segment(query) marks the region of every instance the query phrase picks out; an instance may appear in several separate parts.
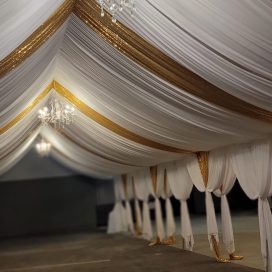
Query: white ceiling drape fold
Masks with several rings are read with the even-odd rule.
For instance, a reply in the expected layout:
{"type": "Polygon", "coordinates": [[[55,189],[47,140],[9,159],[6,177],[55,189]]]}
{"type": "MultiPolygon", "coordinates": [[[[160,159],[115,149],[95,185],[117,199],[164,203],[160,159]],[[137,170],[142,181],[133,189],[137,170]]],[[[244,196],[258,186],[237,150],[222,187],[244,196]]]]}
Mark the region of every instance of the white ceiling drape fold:
{"type": "Polygon", "coordinates": [[[272,83],[272,28],[272,6],[270,1],[243,0],[239,1],[210,0],[198,1],[175,0],[171,1],[157,0],[138,0],[137,5],[137,11],[132,19],[127,12],[120,14],[120,21],[155,46],[175,60],[202,77],[232,95],[264,109],[271,110],[272,95],[271,91],[272,83]]]}

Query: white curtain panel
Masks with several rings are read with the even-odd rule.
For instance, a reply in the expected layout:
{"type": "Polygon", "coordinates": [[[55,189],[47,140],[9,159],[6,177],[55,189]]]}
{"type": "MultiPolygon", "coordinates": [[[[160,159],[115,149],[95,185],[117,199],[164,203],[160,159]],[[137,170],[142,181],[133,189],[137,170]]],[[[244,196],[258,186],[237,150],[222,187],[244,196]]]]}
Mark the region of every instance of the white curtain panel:
{"type": "Polygon", "coordinates": [[[9,54],[23,42],[39,27],[57,10],[64,1],[64,0],[19,0],[21,1],[13,0],[4,1],[6,0],[0,2],[0,61],[4,58],[9,54]]]}
{"type": "Polygon", "coordinates": [[[221,198],[221,211],[222,231],[223,241],[228,252],[230,254],[235,252],[235,248],[233,230],[230,210],[227,198],[227,195],[233,187],[236,179],[236,176],[233,170],[228,154],[228,150],[224,149],[222,154],[225,158],[225,161],[223,166],[224,168],[224,174],[221,181],[220,189],[215,190],[214,193],[217,196],[221,198]]]}
{"type": "Polygon", "coordinates": [[[214,179],[218,178],[220,175],[218,169],[214,166],[210,166],[210,162],[209,165],[209,172],[212,167],[216,171],[212,177],[208,179],[208,184],[211,183],[209,184],[206,189],[200,170],[197,158],[196,156],[195,156],[188,159],[187,164],[187,169],[193,183],[200,192],[205,192],[205,198],[206,216],[207,228],[208,238],[210,245],[211,250],[213,250],[213,244],[211,238],[213,235],[218,243],[219,241],[218,232],[218,228],[216,218],[214,205],[211,193],[212,189],[212,184],[215,184],[214,179]]]}
{"type": "Polygon", "coordinates": [[[127,214],[125,209],[122,203],[123,200],[125,200],[124,188],[123,187],[121,176],[116,176],[114,179],[114,186],[115,204],[113,209],[110,213],[108,219],[107,233],[111,233],[126,232],[128,229],[128,225],[127,214]]]}
{"type": "Polygon", "coordinates": [[[164,221],[163,223],[161,204],[159,199],[161,196],[162,190],[162,186],[159,182],[158,177],[158,170],[157,173],[157,183],[156,190],[154,190],[154,189],[151,177],[150,170],[149,173],[147,176],[147,185],[149,189],[150,195],[152,195],[155,201],[155,215],[156,235],[156,239],[157,237],[161,240],[159,241],[163,241],[164,240],[166,235],[165,232],[164,221]]]}
{"type": "Polygon", "coordinates": [[[272,265],[272,217],[270,207],[267,198],[272,195],[272,183],[271,176],[272,162],[271,158],[272,150],[271,141],[257,141],[248,145],[233,146],[231,152],[230,157],[232,166],[235,173],[242,188],[250,199],[258,199],[258,209],[261,245],[261,251],[267,271],[271,272],[272,270],[271,263],[272,265]]]}
{"type": "Polygon", "coordinates": [[[126,216],[123,216],[127,213],[126,212],[121,202],[117,202],[112,210],[109,215],[107,231],[108,234],[112,234],[122,232],[126,232],[127,230],[127,225],[126,216]]]}
{"type": "Polygon", "coordinates": [[[134,173],[133,174],[135,185],[135,190],[137,198],[143,201],[142,220],[143,218],[142,225],[142,236],[143,238],[148,240],[152,239],[153,235],[152,226],[150,216],[150,211],[148,203],[148,201],[150,193],[149,189],[148,182],[150,182],[149,175],[150,177],[149,168],[144,168],[134,173]]]}
{"type": "Polygon", "coordinates": [[[181,235],[185,242],[185,248],[192,251],[193,250],[194,242],[192,227],[187,204],[187,199],[189,199],[193,186],[192,181],[187,169],[186,164],[186,160],[181,160],[172,163],[167,169],[167,175],[170,187],[173,193],[174,197],[180,201],[181,228],[181,235]]]}
{"type": "Polygon", "coordinates": [[[168,237],[172,237],[175,235],[176,227],[175,222],[172,205],[170,199],[170,198],[172,194],[171,189],[169,183],[168,172],[168,168],[171,166],[168,164],[159,164],[157,170],[157,194],[161,196],[165,201],[166,221],[166,236],[168,237]]]}
{"type": "Polygon", "coordinates": [[[128,228],[128,229],[133,235],[135,232],[135,231],[133,219],[132,210],[131,206],[130,201],[136,197],[134,194],[134,192],[132,180],[132,177],[129,173],[126,178],[126,185],[122,184],[124,188],[125,192],[125,208],[127,216],[128,228]]]}
{"type": "Polygon", "coordinates": [[[208,0],[198,1],[176,0],[169,1],[159,0],[138,0],[137,9],[133,18],[126,12],[121,13],[118,18],[123,23],[174,59],[207,80],[231,94],[260,107],[271,110],[272,64],[272,50],[271,41],[272,31],[271,27],[272,21],[272,6],[270,1],[243,0],[239,1],[233,0],[208,0]]]}

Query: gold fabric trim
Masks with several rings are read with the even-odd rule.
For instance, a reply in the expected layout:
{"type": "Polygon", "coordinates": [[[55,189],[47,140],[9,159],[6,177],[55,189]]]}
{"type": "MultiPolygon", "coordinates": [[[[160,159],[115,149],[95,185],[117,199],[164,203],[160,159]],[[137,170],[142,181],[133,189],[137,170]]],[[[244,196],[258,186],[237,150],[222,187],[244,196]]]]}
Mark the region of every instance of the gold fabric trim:
{"type": "Polygon", "coordinates": [[[156,195],[157,187],[157,165],[153,166],[150,167],[150,172],[151,180],[154,192],[156,195]]]}
{"type": "Polygon", "coordinates": [[[66,0],[46,21],[31,34],[28,38],[0,62],[0,78],[2,77],[7,73],[15,69],[19,65],[28,57],[32,54],[48,40],[60,27],[65,21],[71,13],[74,5],[74,0],[66,0]]]}
{"type": "Polygon", "coordinates": [[[168,181],[167,175],[167,171],[168,170],[164,169],[164,185],[163,183],[164,187],[165,196],[167,196],[167,187],[168,189],[167,185],[168,181]]]}
{"type": "Polygon", "coordinates": [[[123,174],[121,175],[123,187],[125,198],[128,199],[127,184],[127,174],[123,174]]]}
{"type": "Polygon", "coordinates": [[[161,150],[169,152],[178,153],[189,154],[193,152],[189,151],[169,146],[150,140],[126,129],[97,112],[79,99],[74,95],[66,88],[54,80],[38,97],[34,99],[32,103],[28,106],[12,120],[2,127],[0,129],[0,135],[4,133],[18,122],[24,118],[37,104],[53,89],[58,93],[65,98],[71,103],[79,110],[88,117],[102,126],[119,135],[127,139],[132,141],[152,148],[161,150]]]}
{"type": "Polygon", "coordinates": [[[199,165],[199,166],[201,173],[205,186],[206,187],[207,187],[209,174],[209,152],[198,152],[196,153],[199,165]]]}
{"type": "Polygon", "coordinates": [[[73,12],[87,25],[95,32],[101,36],[104,40],[112,45],[128,57],[161,78],[183,90],[193,95],[216,105],[246,116],[252,118],[268,122],[272,122],[272,112],[260,108],[237,98],[225,92],[186,68],[172,59],[142,38],[137,34],[119,22],[112,23],[110,14],[106,12],[104,17],[100,17],[100,7],[95,0],[78,0],[75,4],[73,12]]]}

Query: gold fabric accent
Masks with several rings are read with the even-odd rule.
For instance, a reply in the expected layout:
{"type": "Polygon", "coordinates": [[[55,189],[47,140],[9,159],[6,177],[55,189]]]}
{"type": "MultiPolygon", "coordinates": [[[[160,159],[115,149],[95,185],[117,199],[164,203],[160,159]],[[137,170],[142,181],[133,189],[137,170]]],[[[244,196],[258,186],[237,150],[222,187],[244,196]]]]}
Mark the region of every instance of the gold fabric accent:
{"type": "Polygon", "coordinates": [[[137,143],[157,149],[170,152],[179,153],[193,153],[190,151],[186,151],[186,150],[173,147],[162,144],[148,139],[134,133],[122,127],[116,123],[105,117],[90,107],[80,100],[67,89],[58,83],[59,82],[54,81],[53,84],[56,91],[74,105],[83,113],[94,121],[113,132],[125,138],[137,143]]]}
{"type": "Polygon", "coordinates": [[[161,243],[164,245],[172,245],[176,243],[176,237],[173,235],[172,235],[166,239],[161,243]]]}
{"type": "Polygon", "coordinates": [[[155,47],[146,41],[137,34],[119,22],[112,23],[110,14],[106,12],[104,17],[100,17],[100,7],[95,0],[78,0],[75,5],[73,12],[86,24],[95,32],[101,36],[102,38],[128,57],[156,75],[181,89],[193,95],[216,105],[246,116],[252,118],[268,122],[272,122],[272,112],[265,110],[246,102],[227,93],[207,81],[180,64],[175,61],[155,47]]]}
{"type": "Polygon", "coordinates": [[[214,235],[211,235],[211,240],[213,248],[213,249],[215,256],[217,262],[222,263],[229,263],[230,261],[222,257],[220,251],[219,246],[214,235]]]}
{"type": "Polygon", "coordinates": [[[157,166],[151,166],[150,169],[151,180],[154,192],[156,195],[157,187],[157,166]]]}
{"type": "Polygon", "coordinates": [[[26,108],[13,119],[5,125],[4,126],[0,128],[0,135],[2,134],[15,125],[16,125],[16,123],[20,121],[43,99],[50,91],[53,87],[53,82],[49,84],[44,91],[37,96],[26,108]]]}
{"type": "Polygon", "coordinates": [[[27,39],[2,60],[0,62],[0,78],[4,76],[7,73],[15,69],[19,65],[28,57],[32,54],[48,40],[60,27],[65,21],[71,13],[74,5],[74,0],[66,0],[47,20],[30,35],[27,39]]]}
{"type": "Polygon", "coordinates": [[[157,235],[155,239],[150,241],[148,245],[149,246],[162,245],[162,242],[161,242],[159,237],[157,235]]]}
{"type": "Polygon", "coordinates": [[[121,175],[123,187],[125,198],[128,199],[127,184],[127,175],[125,174],[123,174],[121,175]]]}
{"type": "Polygon", "coordinates": [[[167,171],[168,170],[164,169],[164,190],[166,196],[167,194],[167,171]]]}
{"type": "Polygon", "coordinates": [[[229,260],[241,260],[245,257],[240,255],[235,255],[234,251],[233,253],[229,254],[229,260]]]}
{"type": "Polygon", "coordinates": [[[209,152],[198,152],[196,153],[200,169],[201,173],[205,186],[206,188],[207,186],[209,174],[209,167],[208,163],[209,159],[209,152]]]}

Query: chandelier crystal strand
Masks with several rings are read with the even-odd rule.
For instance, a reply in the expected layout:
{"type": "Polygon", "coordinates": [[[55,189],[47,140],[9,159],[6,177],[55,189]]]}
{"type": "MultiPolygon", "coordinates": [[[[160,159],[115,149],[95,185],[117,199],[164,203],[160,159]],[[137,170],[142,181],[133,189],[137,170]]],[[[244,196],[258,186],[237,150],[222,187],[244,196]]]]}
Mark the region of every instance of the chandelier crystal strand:
{"type": "Polygon", "coordinates": [[[40,142],[36,144],[36,149],[37,151],[41,157],[45,157],[49,155],[51,148],[51,143],[50,143],[46,141],[42,138],[40,142]]]}
{"type": "Polygon", "coordinates": [[[98,2],[101,8],[101,17],[104,17],[105,13],[105,8],[112,16],[112,22],[115,23],[116,23],[116,15],[124,10],[128,10],[129,11],[131,16],[133,16],[135,9],[136,11],[135,0],[98,0],[98,2]]]}
{"type": "Polygon", "coordinates": [[[47,106],[46,106],[39,110],[39,114],[38,117],[41,122],[44,126],[51,124],[52,125],[56,128],[64,128],[64,126],[72,124],[74,121],[75,113],[76,115],[74,106],[64,102],[56,97],[53,97],[50,101],[47,108],[47,106]]]}

